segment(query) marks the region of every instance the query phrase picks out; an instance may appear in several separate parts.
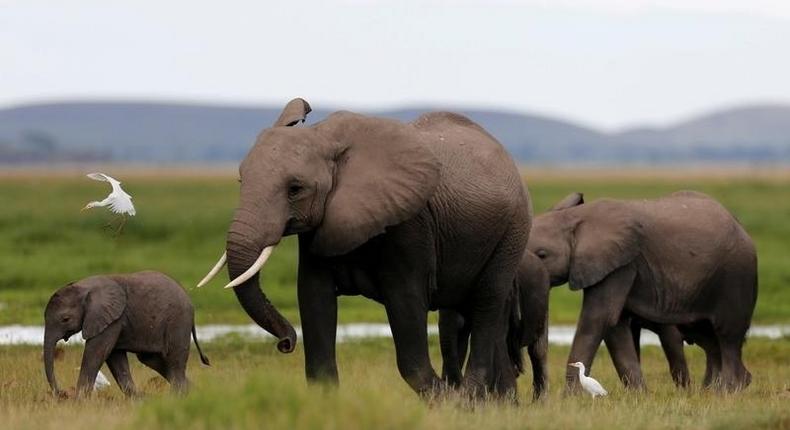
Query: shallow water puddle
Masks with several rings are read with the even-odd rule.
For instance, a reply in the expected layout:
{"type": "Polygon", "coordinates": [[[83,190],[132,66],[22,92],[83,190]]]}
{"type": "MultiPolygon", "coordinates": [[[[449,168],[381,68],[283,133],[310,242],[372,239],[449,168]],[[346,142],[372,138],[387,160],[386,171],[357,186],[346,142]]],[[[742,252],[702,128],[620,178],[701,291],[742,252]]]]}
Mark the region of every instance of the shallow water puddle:
{"type": "MultiPolygon", "coordinates": [[[[198,340],[202,342],[208,342],[230,335],[234,335],[252,339],[273,339],[273,337],[255,324],[247,325],[206,325],[197,327],[198,340]]],[[[43,344],[44,330],[43,326],[8,325],[0,327],[0,345],[39,345],[43,344]]],[[[337,341],[342,342],[359,339],[380,338],[391,338],[392,334],[388,324],[376,323],[356,323],[339,325],[337,331],[337,341]]],[[[763,326],[754,326],[750,329],[749,337],[756,337],[774,339],[790,336],[790,325],[767,325],[763,326]]],[[[565,325],[554,325],[549,328],[549,343],[557,345],[570,345],[575,332],[575,326],[565,325]]],[[[644,330],[641,339],[641,345],[659,345],[659,339],[654,333],[644,330]]],[[[68,344],[75,344],[84,342],[80,332],[71,338],[68,344]]],[[[427,332],[431,335],[438,335],[438,326],[430,325],[427,332]]],[[[301,327],[296,327],[297,334],[301,338],[301,327]]]]}

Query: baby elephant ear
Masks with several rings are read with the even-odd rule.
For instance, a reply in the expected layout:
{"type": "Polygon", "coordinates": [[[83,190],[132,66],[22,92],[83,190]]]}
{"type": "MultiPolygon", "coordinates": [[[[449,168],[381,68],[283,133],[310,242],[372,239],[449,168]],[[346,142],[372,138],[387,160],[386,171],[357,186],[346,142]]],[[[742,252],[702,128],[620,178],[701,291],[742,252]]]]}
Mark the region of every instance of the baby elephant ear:
{"type": "Polygon", "coordinates": [[[308,102],[301,98],[295,98],[288,103],[283,110],[278,118],[272,126],[294,126],[300,122],[304,122],[307,115],[312,110],[308,102]]]}
{"type": "Polygon", "coordinates": [[[573,207],[584,204],[584,197],[583,193],[575,192],[570,194],[557,203],[548,210],[551,211],[557,211],[573,207]]]}
{"type": "Polygon", "coordinates": [[[630,263],[640,254],[643,241],[643,226],[633,215],[617,207],[610,207],[599,205],[600,211],[589,216],[577,226],[574,232],[574,243],[571,255],[569,279],[570,290],[578,290],[597,284],[614,271],[630,263]]]}
{"type": "Polygon", "coordinates": [[[119,284],[114,282],[97,286],[92,288],[85,298],[85,313],[82,331],[83,338],[87,340],[98,335],[112,323],[120,318],[126,306],[127,298],[125,289],[119,284]]]}

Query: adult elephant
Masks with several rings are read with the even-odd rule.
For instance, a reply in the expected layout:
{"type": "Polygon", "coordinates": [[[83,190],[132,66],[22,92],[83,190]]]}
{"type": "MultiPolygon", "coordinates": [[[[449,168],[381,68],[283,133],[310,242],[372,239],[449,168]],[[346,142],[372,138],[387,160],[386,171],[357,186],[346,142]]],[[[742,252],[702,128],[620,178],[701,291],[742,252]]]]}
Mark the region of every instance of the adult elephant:
{"type": "MultiPolygon", "coordinates": [[[[580,361],[590,368],[596,351],[603,337],[617,338],[616,343],[624,348],[618,354],[635,357],[630,329],[623,319],[624,311],[641,319],[661,324],[671,324],[690,334],[706,351],[709,366],[705,383],[714,383],[727,390],[736,390],[747,386],[752,378],[741,360],[741,350],[751,319],[757,296],[757,258],[752,240],[733,216],[715,200],[701,193],[685,191],[654,200],[619,200],[603,199],[585,204],[580,194],[570,196],[553,210],[536,217],[528,248],[542,259],[550,274],[552,285],[569,282],[571,290],[584,290],[582,309],[568,362],[580,361]]],[[[577,389],[575,376],[568,372],[568,389],[577,389]]]]}
{"type": "MultiPolygon", "coordinates": [[[[257,324],[279,338],[278,350],[291,353],[297,340],[293,327],[267,299],[259,286],[258,272],[284,235],[299,235],[298,299],[304,339],[307,379],[337,381],[335,346],[338,295],[362,295],[384,304],[393,334],[399,371],[408,384],[420,394],[432,392],[441,383],[430,363],[427,342],[427,311],[441,308],[456,309],[472,316],[470,364],[463,383],[474,393],[480,394],[495,387],[490,372],[494,349],[505,346],[506,317],[503,313],[518,263],[526,245],[531,219],[530,201],[513,160],[494,138],[471,120],[453,113],[428,113],[409,123],[339,111],[311,127],[293,127],[304,120],[311,107],[303,99],[293,99],[272,127],[263,131],[240,166],[240,201],[227,235],[226,252],[207,278],[218,272],[226,258],[231,284],[242,307],[257,324]]],[[[515,375],[510,376],[507,390],[515,390],[515,375]]]]}

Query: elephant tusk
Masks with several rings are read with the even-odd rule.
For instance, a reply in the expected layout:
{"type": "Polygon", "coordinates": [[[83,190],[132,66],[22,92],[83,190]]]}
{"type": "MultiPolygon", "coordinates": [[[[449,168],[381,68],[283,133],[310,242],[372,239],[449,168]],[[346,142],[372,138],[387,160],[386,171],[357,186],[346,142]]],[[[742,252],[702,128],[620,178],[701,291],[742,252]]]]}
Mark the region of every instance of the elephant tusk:
{"type": "Polygon", "coordinates": [[[258,273],[271,255],[275,247],[276,246],[269,246],[264,248],[261,253],[257,260],[242,274],[233,280],[223,288],[227,289],[235,287],[243,283],[258,273]]]}
{"type": "Polygon", "coordinates": [[[227,258],[227,254],[228,253],[224,252],[215,265],[205,277],[197,284],[197,289],[205,285],[223,268],[226,263],[227,258]]]}

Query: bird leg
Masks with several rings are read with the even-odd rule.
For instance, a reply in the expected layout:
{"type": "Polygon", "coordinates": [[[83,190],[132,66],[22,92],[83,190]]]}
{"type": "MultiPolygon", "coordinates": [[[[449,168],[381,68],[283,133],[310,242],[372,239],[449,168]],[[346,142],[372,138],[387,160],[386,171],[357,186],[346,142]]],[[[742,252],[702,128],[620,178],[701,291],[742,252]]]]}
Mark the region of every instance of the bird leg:
{"type": "Polygon", "coordinates": [[[122,230],[126,223],[126,216],[123,214],[119,214],[114,217],[104,225],[104,229],[113,229],[113,236],[116,237],[120,235],[122,230]]]}
{"type": "Polygon", "coordinates": [[[127,221],[127,220],[126,216],[122,214],[120,217],[121,221],[116,231],[115,235],[118,236],[121,234],[122,230],[125,225],[127,221]]]}

